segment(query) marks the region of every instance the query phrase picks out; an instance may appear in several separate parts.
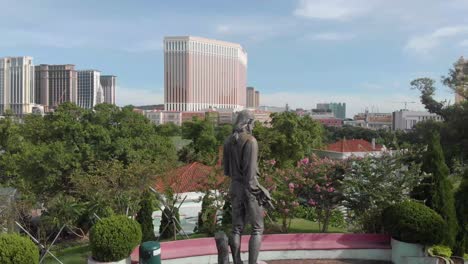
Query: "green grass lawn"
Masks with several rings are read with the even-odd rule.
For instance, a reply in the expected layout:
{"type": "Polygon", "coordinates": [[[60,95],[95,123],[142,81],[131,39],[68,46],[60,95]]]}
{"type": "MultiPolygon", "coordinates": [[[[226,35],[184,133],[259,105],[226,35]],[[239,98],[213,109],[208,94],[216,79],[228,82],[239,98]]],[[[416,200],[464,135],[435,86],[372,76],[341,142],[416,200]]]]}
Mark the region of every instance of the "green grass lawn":
{"type": "MultiPolygon", "coordinates": [[[[77,245],[64,248],[56,251],[52,250],[52,253],[65,264],[80,264],[87,263],[87,259],[90,254],[90,249],[89,244],[80,244],[82,245],[77,245]]],[[[53,264],[58,263],[54,258],[49,255],[48,255],[43,263],[49,264],[53,264]]]]}
{"type": "MultiPolygon", "coordinates": [[[[85,244],[72,245],[68,246],[60,245],[61,249],[54,250],[52,251],[63,263],[68,264],[79,264],[86,263],[87,257],[91,254],[89,244],[85,243],[85,244]]],[[[303,219],[296,218],[291,221],[291,225],[289,229],[288,233],[320,233],[318,223],[310,221],[303,219]]],[[[346,232],[346,229],[333,227],[330,226],[328,233],[342,233],[346,232]]],[[[207,234],[201,233],[193,234],[188,237],[191,239],[198,238],[209,237],[207,234]]],[[[279,228],[280,224],[279,223],[265,233],[278,233],[279,228]]],[[[45,263],[50,264],[59,263],[51,257],[47,256],[45,263]]],[[[186,236],[178,236],[178,239],[184,239],[186,236]]],[[[249,234],[249,228],[247,228],[244,233],[249,234]]]]}

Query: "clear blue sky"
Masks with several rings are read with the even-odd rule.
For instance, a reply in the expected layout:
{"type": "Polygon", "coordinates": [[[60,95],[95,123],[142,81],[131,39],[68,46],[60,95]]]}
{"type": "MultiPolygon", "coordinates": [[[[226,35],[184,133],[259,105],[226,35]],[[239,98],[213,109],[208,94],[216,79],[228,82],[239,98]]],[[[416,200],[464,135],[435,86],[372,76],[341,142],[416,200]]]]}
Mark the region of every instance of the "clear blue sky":
{"type": "MultiPolygon", "coordinates": [[[[0,0],[0,56],[33,56],[35,63],[61,64],[72,63],[80,69],[92,68],[101,70],[105,74],[118,75],[118,104],[148,104],[163,103],[163,63],[162,40],[165,35],[192,35],[237,42],[244,46],[249,55],[248,84],[261,90],[262,104],[281,106],[288,102],[291,107],[313,108],[317,102],[332,101],[344,101],[348,103],[348,116],[366,108],[388,112],[404,106],[397,101],[418,101],[418,93],[409,89],[409,82],[414,78],[427,76],[439,80],[462,54],[468,57],[468,0],[290,0],[241,0],[231,1],[211,0],[170,1],[142,0],[84,0],[76,1],[54,0],[0,0]]],[[[438,95],[453,101],[453,95],[445,88],[441,87],[438,95]]],[[[421,109],[421,105],[413,104],[410,108],[421,109]]]]}

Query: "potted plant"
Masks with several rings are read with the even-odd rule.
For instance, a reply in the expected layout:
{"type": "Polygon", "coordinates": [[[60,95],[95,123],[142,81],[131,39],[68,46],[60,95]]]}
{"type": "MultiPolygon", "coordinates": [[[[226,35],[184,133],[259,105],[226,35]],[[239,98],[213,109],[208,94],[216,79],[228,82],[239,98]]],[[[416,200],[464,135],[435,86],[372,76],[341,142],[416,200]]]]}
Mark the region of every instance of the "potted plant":
{"type": "Polygon", "coordinates": [[[126,216],[110,216],[112,217],[105,218],[96,223],[92,228],[90,232],[90,242],[92,255],[88,260],[88,264],[107,263],[124,264],[131,263],[130,255],[135,247],[140,243],[142,237],[141,228],[137,221],[130,219],[126,216]]]}
{"type": "Polygon", "coordinates": [[[415,258],[421,258],[428,257],[424,247],[437,244],[442,242],[444,233],[445,223],[441,216],[428,207],[420,203],[412,201],[404,201],[404,202],[390,206],[383,211],[383,223],[385,231],[389,233],[392,237],[391,246],[392,244],[392,260],[394,264],[405,263],[412,263],[410,259],[415,258]]]}
{"type": "Polygon", "coordinates": [[[29,238],[21,236],[17,234],[0,234],[0,263],[5,264],[35,264],[39,263],[39,251],[37,247],[29,238]]]}

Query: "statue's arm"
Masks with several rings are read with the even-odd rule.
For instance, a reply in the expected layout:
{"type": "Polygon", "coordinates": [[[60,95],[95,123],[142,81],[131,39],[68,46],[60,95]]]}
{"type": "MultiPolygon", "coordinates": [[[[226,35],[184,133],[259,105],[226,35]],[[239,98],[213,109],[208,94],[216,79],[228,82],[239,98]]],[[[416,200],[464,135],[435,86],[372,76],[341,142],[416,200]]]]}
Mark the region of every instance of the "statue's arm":
{"type": "Polygon", "coordinates": [[[244,147],[243,152],[244,150],[243,168],[245,169],[246,183],[249,188],[249,191],[254,192],[258,191],[259,187],[258,186],[258,181],[257,177],[258,173],[258,144],[255,138],[252,138],[247,141],[244,147]]]}

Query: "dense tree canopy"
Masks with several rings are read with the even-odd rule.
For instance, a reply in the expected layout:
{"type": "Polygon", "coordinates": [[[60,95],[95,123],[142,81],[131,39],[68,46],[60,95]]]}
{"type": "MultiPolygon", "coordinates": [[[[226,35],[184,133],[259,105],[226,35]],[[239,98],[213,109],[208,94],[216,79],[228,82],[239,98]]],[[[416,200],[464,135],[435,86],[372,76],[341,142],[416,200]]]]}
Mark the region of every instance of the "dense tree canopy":
{"type": "Polygon", "coordinates": [[[260,159],[277,161],[279,167],[290,167],[296,164],[302,157],[309,156],[312,152],[312,150],[321,147],[323,138],[324,130],[321,124],[307,116],[301,117],[292,112],[285,112],[281,113],[272,113],[271,127],[262,126],[257,123],[257,125],[254,130],[254,134],[259,143],[260,155],[260,159]]]}
{"type": "Polygon", "coordinates": [[[22,122],[10,117],[0,120],[0,186],[10,186],[19,189],[22,198],[45,205],[49,217],[57,226],[64,223],[71,225],[85,214],[96,213],[101,216],[109,208],[120,213],[133,212],[138,209],[139,191],[151,183],[154,176],[163,172],[177,161],[176,151],[171,141],[165,136],[156,131],[156,127],[152,124],[144,116],[133,111],[132,107],[119,107],[107,104],[98,105],[92,110],[85,110],[71,103],[64,103],[54,112],[43,117],[38,115],[27,115],[22,122]],[[60,202],[66,200],[80,205],[73,208],[60,202]]]}

